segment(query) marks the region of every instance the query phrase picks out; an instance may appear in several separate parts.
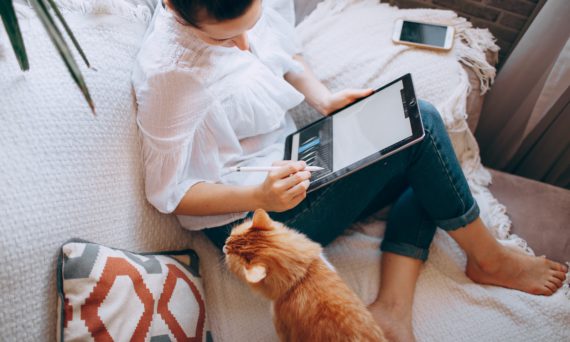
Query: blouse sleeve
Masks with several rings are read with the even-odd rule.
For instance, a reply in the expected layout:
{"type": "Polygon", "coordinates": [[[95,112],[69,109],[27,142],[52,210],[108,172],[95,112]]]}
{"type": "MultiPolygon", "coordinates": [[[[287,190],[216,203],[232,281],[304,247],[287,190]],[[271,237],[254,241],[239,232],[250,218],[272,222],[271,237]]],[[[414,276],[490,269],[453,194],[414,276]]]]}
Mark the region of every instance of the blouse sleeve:
{"type": "Polygon", "coordinates": [[[145,176],[145,190],[148,201],[161,212],[168,213],[174,211],[185,194],[192,186],[200,182],[219,182],[221,168],[217,146],[213,135],[212,122],[210,113],[212,102],[206,92],[197,80],[187,70],[174,70],[157,72],[150,75],[135,89],[138,103],[137,123],[141,134],[145,176]]]}
{"type": "Polygon", "coordinates": [[[267,8],[265,12],[267,16],[267,21],[271,31],[275,33],[276,38],[280,48],[288,57],[289,62],[285,69],[285,72],[291,71],[294,72],[303,72],[303,66],[292,58],[292,56],[302,53],[302,47],[293,25],[282,17],[281,15],[272,8],[267,8]]]}
{"type": "Polygon", "coordinates": [[[295,24],[295,8],[294,0],[265,0],[264,5],[274,9],[278,13],[292,26],[296,25],[295,24]]]}

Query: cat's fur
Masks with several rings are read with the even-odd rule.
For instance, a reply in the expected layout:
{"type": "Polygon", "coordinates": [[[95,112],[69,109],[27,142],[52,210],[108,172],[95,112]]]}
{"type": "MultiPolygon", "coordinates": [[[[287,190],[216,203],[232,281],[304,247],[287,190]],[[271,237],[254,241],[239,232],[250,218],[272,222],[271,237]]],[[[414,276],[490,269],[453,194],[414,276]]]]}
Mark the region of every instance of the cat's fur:
{"type": "Polygon", "coordinates": [[[340,278],[335,271],[328,267],[322,258],[322,247],[305,236],[271,219],[265,211],[258,209],[255,213],[252,221],[247,221],[234,228],[224,247],[226,262],[230,270],[256,290],[272,301],[274,325],[281,341],[386,341],[383,333],[365,306],[340,278]]]}

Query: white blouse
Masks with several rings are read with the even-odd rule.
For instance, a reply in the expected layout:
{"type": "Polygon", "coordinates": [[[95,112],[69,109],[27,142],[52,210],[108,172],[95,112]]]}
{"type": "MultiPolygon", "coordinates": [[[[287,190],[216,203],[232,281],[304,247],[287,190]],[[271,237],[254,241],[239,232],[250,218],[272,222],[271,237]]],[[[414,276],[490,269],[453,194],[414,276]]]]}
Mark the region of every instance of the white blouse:
{"type": "MultiPolygon", "coordinates": [[[[248,33],[251,52],[232,47],[213,46],[205,43],[193,34],[191,30],[178,22],[170,12],[158,6],[137,58],[132,78],[138,105],[137,122],[141,136],[145,175],[145,192],[150,203],[163,213],[172,213],[191,186],[201,182],[241,185],[261,184],[267,174],[261,173],[228,173],[227,167],[251,165],[265,166],[283,158],[285,137],[296,129],[287,111],[304,100],[304,96],[283,78],[288,71],[301,72],[303,66],[291,58],[301,50],[295,38],[293,26],[272,9],[264,5],[261,18],[248,33]]],[[[211,216],[177,216],[183,227],[193,230],[222,225],[244,217],[246,212],[211,216]]]]}

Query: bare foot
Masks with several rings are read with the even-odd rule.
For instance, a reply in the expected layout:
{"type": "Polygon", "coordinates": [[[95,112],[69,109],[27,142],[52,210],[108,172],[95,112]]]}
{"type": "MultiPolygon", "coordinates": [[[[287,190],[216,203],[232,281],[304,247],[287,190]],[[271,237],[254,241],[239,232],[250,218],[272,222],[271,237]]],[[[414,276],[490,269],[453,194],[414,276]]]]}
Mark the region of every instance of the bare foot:
{"type": "Polygon", "coordinates": [[[389,309],[387,305],[382,304],[377,301],[369,306],[368,309],[371,313],[374,319],[382,329],[387,340],[391,342],[415,342],[415,338],[413,332],[411,318],[411,312],[407,313],[394,309],[389,309]]]}
{"type": "Polygon", "coordinates": [[[483,262],[477,262],[472,258],[468,258],[466,270],[466,275],[475,282],[482,284],[496,285],[504,287],[518,290],[537,295],[552,295],[557,289],[561,287],[566,275],[565,274],[568,270],[566,266],[542,257],[529,256],[510,249],[503,247],[496,257],[489,258],[483,262]]]}

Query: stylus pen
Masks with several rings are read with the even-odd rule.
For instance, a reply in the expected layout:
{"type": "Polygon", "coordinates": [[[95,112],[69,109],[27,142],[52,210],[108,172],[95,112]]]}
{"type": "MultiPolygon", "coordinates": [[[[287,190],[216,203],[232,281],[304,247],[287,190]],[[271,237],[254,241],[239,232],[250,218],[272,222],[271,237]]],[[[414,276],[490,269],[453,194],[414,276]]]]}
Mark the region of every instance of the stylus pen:
{"type": "MultiPolygon", "coordinates": [[[[236,167],[231,167],[228,169],[232,172],[268,172],[278,170],[282,168],[281,166],[276,166],[260,167],[262,166],[254,167],[250,167],[244,166],[242,167],[238,166],[236,167]]],[[[317,171],[324,170],[324,168],[316,166],[308,166],[303,169],[303,171],[309,171],[313,172],[317,171]]]]}

